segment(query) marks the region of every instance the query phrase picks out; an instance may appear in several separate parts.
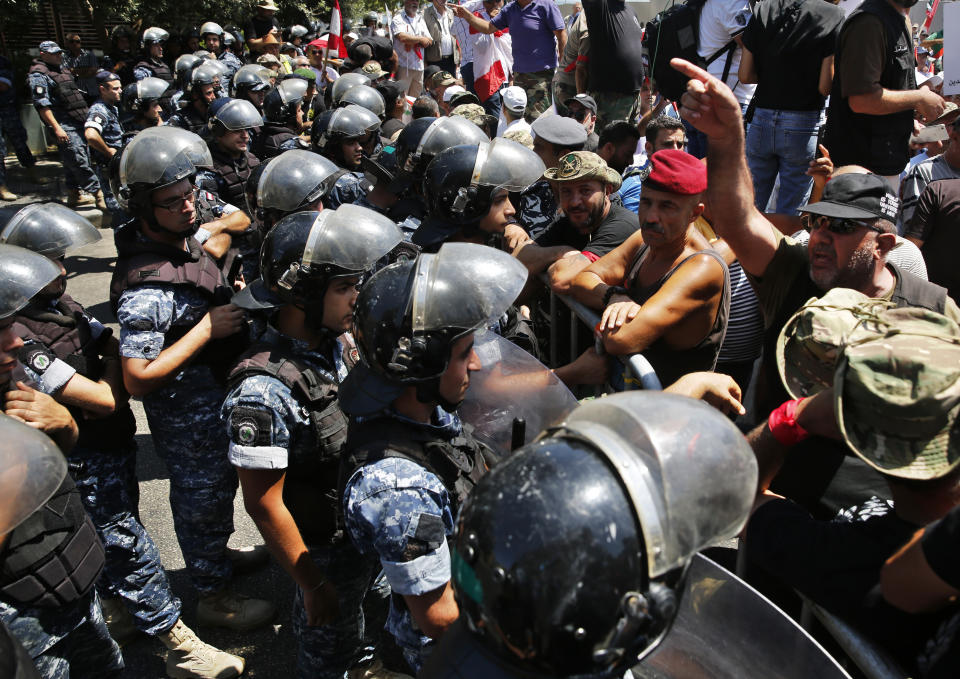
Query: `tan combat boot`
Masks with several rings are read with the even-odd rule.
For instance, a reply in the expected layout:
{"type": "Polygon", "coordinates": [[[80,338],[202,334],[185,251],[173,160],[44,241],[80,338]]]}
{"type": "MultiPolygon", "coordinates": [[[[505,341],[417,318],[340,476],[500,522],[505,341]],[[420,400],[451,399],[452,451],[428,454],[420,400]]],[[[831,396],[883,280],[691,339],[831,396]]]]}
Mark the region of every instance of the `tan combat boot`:
{"type": "Polygon", "coordinates": [[[102,211],[107,211],[107,206],[105,202],[105,198],[102,190],[99,190],[94,196],[95,200],[95,204],[98,209],[102,211]]]}
{"type": "Polygon", "coordinates": [[[0,200],[9,201],[14,201],[18,199],[18,196],[10,191],[6,185],[0,185],[0,200]]]}
{"type": "Polygon", "coordinates": [[[174,679],[225,679],[238,676],[243,673],[245,666],[245,659],[222,651],[204,642],[188,627],[180,619],[169,631],[156,635],[169,649],[166,662],[166,669],[168,676],[174,679]]]}
{"type": "Polygon", "coordinates": [[[115,597],[105,597],[100,598],[103,616],[111,637],[122,647],[137,636],[138,632],[133,623],[133,619],[122,599],[115,597]]]}
{"type": "Polygon", "coordinates": [[[222,627],[238,631],[248,631],[269,623],[273,618],[276,612],[275,604],[265,600],[252,598],[224,589],[217,593],[200,596],[197,611],[198,624],[202,625],[222,627]]]}
{"type": "Polygon", "coordinates": [[[90,194],[79,189],[71,189],[68,196],[68,206],[72,208],[89,206],[95,204],[95,198],[90,194]]]}

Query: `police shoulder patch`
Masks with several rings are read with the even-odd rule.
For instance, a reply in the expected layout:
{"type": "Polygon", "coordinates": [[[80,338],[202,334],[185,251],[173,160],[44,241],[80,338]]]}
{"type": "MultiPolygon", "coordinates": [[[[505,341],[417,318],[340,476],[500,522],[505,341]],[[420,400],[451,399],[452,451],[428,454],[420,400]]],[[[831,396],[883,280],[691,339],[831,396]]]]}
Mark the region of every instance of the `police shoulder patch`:
{"type": "Polygon", "coordinates": [[[20,360],[34,372],[41,375],[48,369],[55,359],[55,356],[42,346],[34,342],[23,347],[20,353],[20,360]]]}
{"type": "Polygon", "coordinates": [[[239,406],[232,408],[230,418],[231,441],[243,446],[257,447],[268,446],[272,444],[272,415],[268,409],[239,406]]]}

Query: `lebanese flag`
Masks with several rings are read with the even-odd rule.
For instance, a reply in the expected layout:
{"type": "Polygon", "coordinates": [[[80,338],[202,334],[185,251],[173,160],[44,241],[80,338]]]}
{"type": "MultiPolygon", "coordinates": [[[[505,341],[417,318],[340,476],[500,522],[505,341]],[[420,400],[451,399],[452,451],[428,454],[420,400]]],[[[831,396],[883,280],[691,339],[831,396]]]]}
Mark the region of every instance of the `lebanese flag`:
{"type": "Polygon", "coordinates": [[[928,31],[931,25],[940,2],[940,0],[928,0],[926,4],[926,17],[923,26],[923,30],[928,31]]]}
{"type": "MultiPolygon", "coordinates": [[[[508,80],[512,64],[511,53],[506,49],[501,41],[510,42],[507,31],[498,31],[494,34],[479,34],[474,46],[474,88],[479,99],[483,102],[499,90],[503,83],[508,80]]],[[[472,28],[470,33],[476,33],[472,28]]],[[[474,13],[480,17],[479,12],[474,13]]]]}
{"type": "Polygon", "coordinates": [[[341,12],[338,0],[336,0],[333,8],[329,25],[329,33],[327,38],[328,52],[328,56],[335,51],[338,58],[347,58],[347,50],[342,38],[342,23],[341,12]]]}

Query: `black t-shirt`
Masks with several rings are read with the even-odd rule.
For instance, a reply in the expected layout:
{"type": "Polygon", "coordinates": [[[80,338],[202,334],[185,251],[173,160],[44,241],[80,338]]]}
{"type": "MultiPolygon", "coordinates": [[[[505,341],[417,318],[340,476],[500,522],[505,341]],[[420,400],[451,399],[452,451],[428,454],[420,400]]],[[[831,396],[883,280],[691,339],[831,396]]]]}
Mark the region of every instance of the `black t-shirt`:
{"type": "Polygon", "coordinates": [[[254,15],[248,22],[245,27],[245,40],[262,38],[268,34],[273,27],[279,31],[281,27],[276,17],[264,18],[254,15]]]}
{"type": "Polygon", "coordinates": [[[634,13],[623,0],[582,0],[588,26],[590,45],[588,67],[589,74],[588,89],[592,92],[609,92],[630,93],[638,91],[642,85],[644,73],[642,58],[642,29],[634,13]]]}
{"type": "Polygon", "coordinates": [[[404,125],[400,119],[394,118],[390,118],[383,123],[380,129],[380,136],[385,139],[392,139],[397,132],[403,129],[404,125]]]}
{"type": "Polygon", "coordinates": [[[758,4],[742,37],[744,46],[753,54],[758,76],[758,85],[754,97],[755,107],[779,110],[816,111],[823,107],[824,97],[817,91],[822,60],[833,54],[844,14],[840,8],[823,0],[765,0],[758,4]]]}
{"type": "Polygon", "coordinates": [[[564,245],[602,257],[620,245],[639,228],[637,215],[621,206],[611,205],[610,212],[592,234],[584,235],[571,226],[569,219],[565,216],[557,221],[538,237],[535,242],[539,245],[545,247],[564,245]]]}
{"type": "Polygon", "coordinates": [[[944,517],[927,528],[922,539],[922,547],[925,558],[933,571],[944,581],[956,589],[960,589],[960,507],[956,507],[944,517]]]}

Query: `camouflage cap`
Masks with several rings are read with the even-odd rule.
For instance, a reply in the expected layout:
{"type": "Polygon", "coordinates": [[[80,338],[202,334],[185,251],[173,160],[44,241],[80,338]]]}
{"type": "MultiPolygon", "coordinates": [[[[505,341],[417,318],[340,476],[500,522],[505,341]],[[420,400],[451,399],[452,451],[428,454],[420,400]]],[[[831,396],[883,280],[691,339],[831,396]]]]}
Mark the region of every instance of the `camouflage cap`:
{"type": "MultiPolygon", "coordinates": [[[[833,288],[821,298],[812,298],[788,320],[780,332],[776,347],[776,362],[781,379],[787,392],[794,399],[811,396],[832,385],[836,365],[844,346],[860,326],[864,311],[870,308],[870,298],[855,290],[844,288],[833,288]]],[[[880,300],[871,300],[877,305],[890,305],[880,300]]]]}
{"type": "Polygon", "coordinates": [[[611,168],[607,164],[599,155],[586,151],[576,151],[564,155],[558,161],[557,167],[547,169],[544,175],[546,179],[557,182],[569,182],[596,179],[612,186],[614,191],[619,189],[622,180],[619,174],[611,168]]]}
{"type": "Polygon", "coordinates": [[[367,61],[361,68],[360,71],[365,75],[372,80],[375,80],[390,74],[383,70],[379,62],[375,60],[367,61]]]}
{"type": "Polygon", "coordinates": [[[848,446],[866,463],[887,475],[906,479],[929,480],[944,476],[960,464],[960,424],[957,417],[960,412],[960,327],[944,316],[923,309],[909,308],[882,312],[897,317],[897,325],[888,327],[887,332],[846,348],[837,367],[835,379],[835,411],[838,426],[848,446]]]}
{"type": "Polygon", "coordinates": [[[519,143],[531,150],[534,148],[534,143],[532,135],[528,131],[522,130],[513,130],[504,134],[503,138],[519,143]]]}
{"type": "Polygon", "coordinates": [[[452,85],[457,82],[453,75],[447,71],[439,71],[430,76],[429,85],[431,87],[447,86],[452,85]]]}
{"type": "Polygon", "coordinates": [[[484,108],[477,104],[470,103],[459,105],[451,110],[450,116],[461,116],[472,122],[482,129],[486,130],[489,123],[496,118],[487,114],[484,108]]]}

